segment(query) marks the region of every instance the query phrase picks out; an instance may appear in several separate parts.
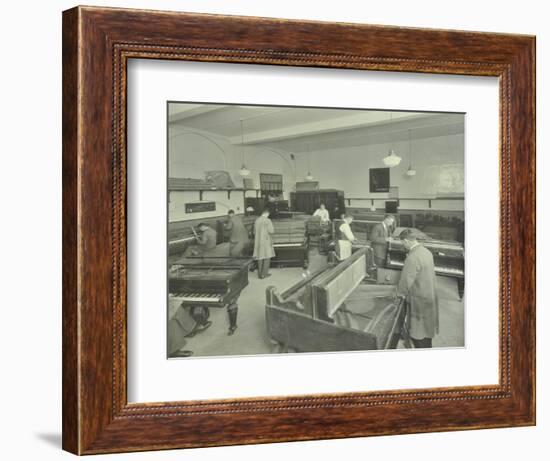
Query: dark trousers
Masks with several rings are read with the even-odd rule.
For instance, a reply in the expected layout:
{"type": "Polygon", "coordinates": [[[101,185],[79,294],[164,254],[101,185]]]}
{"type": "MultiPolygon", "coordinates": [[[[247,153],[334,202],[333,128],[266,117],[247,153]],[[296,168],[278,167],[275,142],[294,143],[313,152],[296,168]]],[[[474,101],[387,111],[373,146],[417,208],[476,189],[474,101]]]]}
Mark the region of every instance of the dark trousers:
{"type": "Polygon", "coordinates": [[[259,259],[257,260],[258,268],[258,276],[260,279],[264,278],[268,275],[269,271],[270,263],[270,258],[266,258],[264,259],[259,259]]]}
{"type": "Polygon", "coordinates": [[[246,242],[240,241],[236,242],[230,242],[229,247],[229,253],[231,257],[237,257],[242,256],[244,247],[246,242]]]}
{"type": "Polygon", "coordinates": [[[377,267],[385,268],[386,266],[386,262],[385,258],[381,258],[377,256],[374,256],[374,261],[377,267]]]}
{"type": "Polygon", "coordinates": [[[432,348],[432,338],[430,338],[416,339],[411,337],[410,339],[411,339],[415,348],[432,348]]]}

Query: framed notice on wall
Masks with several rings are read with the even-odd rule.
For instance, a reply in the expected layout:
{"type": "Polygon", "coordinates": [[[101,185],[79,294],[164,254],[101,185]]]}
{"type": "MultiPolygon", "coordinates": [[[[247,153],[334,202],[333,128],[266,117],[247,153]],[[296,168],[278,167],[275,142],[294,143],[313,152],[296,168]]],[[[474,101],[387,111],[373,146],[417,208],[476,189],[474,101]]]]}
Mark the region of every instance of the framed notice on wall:
{"type": "Polygon", "coordinates": [[[369,168],[369,190],[371,193],[384,192],[389,192],[390,186],[390,168],[369,168]]]}
{"type": "Polygon", "coordinates": [[[216,203],[212,201],[194,202],[185,204],[185,209],[186,213],[194,213],[214,211],[216,210],[216,203]]]}

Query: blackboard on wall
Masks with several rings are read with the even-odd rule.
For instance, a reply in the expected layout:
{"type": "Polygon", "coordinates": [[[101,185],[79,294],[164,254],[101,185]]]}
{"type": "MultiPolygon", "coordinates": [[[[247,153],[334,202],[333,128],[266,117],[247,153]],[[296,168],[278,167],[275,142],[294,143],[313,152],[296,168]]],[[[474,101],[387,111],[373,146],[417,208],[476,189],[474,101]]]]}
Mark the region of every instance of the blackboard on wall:
{"type": "Polygon", "coordinates": [[[216,209],[216,203],[214,202],[208,202],[202,201],[204,202],[186,203],[185,205],[185,209],[186,213],[193,213],[206,212],[215,211],[216,209]]]}
{"type": "Polygon", "coordinates": [[[390,186],[390,168],[369,168],[369,190],[371,193],[384,192],[389,192],[390,186]]]}

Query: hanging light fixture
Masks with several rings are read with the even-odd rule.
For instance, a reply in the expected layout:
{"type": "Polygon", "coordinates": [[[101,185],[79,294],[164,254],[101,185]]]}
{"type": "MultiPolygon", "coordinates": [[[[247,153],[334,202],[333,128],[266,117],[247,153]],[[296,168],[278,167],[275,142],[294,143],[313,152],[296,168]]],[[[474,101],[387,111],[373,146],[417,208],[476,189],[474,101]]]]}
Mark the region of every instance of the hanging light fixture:
{"type": "Polygon", "coordinates": [[[305,177],[306,180],[308,181],[312,181],[314,178],[312,174],[311,173],[310,162],[310,158],[309,145],[306,144],[307,153],[308,171],[306,176],[305,177]]]}
{"type": "Polygon", "coordinates": [[[411,177],[416,175],[416,171],[412,166],[411,155],[412,157],[411,150],[411,129],[408,130],[409,140],[409,167],[406,173],[408,175],[407,176],[411,177]]]}
{"type": "Polygon", "coordinates": [[[241,149],[242,165],[240,171],[239,169],[239,174],[244,177],[249,176],[250,174],[250,170],[246,167],[244,159],[244,134],[243,123],[243,119],[240,119],[241,131],[241,149]]]}
{"type": "MultiPolygon", "coordinates": [[[[387,156],[383,158],[383,162],[385,166],[390,167],[394,167],[400,164],[401,162],[401,157],[398,156],[393,149],[390,148],[390,149],[387,156]]],[[[390,111],[390,125],[392,122],[392,114],[390,111]]]]}

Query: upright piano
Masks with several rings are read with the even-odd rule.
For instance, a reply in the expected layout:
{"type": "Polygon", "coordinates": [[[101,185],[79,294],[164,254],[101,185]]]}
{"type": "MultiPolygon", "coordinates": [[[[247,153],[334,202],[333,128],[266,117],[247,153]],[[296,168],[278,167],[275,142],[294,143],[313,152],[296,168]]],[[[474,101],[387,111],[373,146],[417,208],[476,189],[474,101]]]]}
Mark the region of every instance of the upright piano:
{"type": "MultiPolygon", "coordinates": [[[[459,297],[462,298],[464,290],[464,246],[458,242],[433,239],[418,230],[418,241],[428,249],[433,255],[436,274],[456,278],[459,297]]],[[[402,241],[398,237],[404,228],[397,227],[393,233],[388,243],[387,260],[387,268],[402,269],[407,253],[402,241]]]]}
{"type": "Polygon", "coordinates": [[[306,232],[306,219],[272,219],[274,230],[272,238],[275,256],[271,261],[272,265],[283,267],[294,266],[300,266],[307,269],[309,262],[309,247],[306,232]]]}
{"type": "Polygon", "coordinates": [[[268,287],[266,294],[266,318],[268,331],[272,341],[280,351],[313,352],[348,351],[386,349],[396,348],[401,334],[405,319],[405,303],[397,294],[395,285],[388,285],[365,283],[368,275],[371,248],[361,248],[350,257],[334,266],[328,266],[320,270],[281,293],[274,287],[268,287]]]}
{"type": "Polygon", "coordinates": [[[207,309],[211,307],[226,307],[228,312],[230,328],[230,335],[236,328],[238,306],[237,302],[241,292],[248,284],[248,272],[252,260],[248,258],[216,257],[187,257],[171,265],[169,272],[168,289],[169,296],[177,299],[183,307],[188,307],[192,309],[199,307],[207,309]]]}
{"type": "Polygon", "coordinates": [[[169,231],[168,246],[169,262],[180,257],[185,253],[189,246],[196,244],[196,239],[190,224],[187,226],[178,226],[178,228],[174,228],[176,226],[170,226],[173,227],[169,231]]]}

